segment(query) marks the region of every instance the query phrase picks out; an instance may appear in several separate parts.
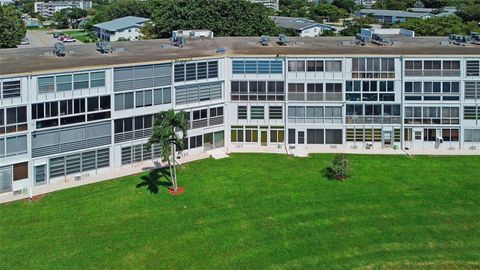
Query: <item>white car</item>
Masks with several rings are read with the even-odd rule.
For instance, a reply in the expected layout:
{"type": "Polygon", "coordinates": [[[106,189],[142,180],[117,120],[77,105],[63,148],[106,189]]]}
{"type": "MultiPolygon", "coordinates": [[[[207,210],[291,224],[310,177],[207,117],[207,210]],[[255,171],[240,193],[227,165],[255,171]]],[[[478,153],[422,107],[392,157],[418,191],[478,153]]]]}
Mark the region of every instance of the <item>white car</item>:
{"type": "Polygon", "coordinates": [[[76,39],[71,37],[67,37],[69,36],[66,37],[61,40],[65,43],[72,42],[76,42],[76,39]]]}
{"type": "Polygon", "coordinates": [[[30,40],[28,38],[24,38],[23,40],[22,38],[21,45],[26,45],[30,44],[30,40]]]}

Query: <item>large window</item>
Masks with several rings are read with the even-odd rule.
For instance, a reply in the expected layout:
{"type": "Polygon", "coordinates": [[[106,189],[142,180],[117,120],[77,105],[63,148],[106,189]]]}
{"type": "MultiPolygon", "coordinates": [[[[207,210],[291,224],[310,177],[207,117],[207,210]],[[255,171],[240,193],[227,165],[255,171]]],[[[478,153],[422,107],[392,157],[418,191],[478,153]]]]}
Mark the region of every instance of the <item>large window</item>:
{"type": "Polygon", "coordinates": [[[343,133],[341,129],[307,129],[307,144],[342,144],[343,142],[343,133]]]}
{"type": "Polygon", "coordinates": [[[105,122],[93,123],[80,125],[72,127],[55,128],[50,130],[38,131],[32,133],[32,157],[38,157],[78,150],[107,145],[111,144],[111,134],[112,126],[109,120],[105,122]]]}
{"type": "Polygon", "coordinates": [[[464,141],[467,142],[480,142],[480,129],[465,129],[464,132],[464,141]]]}
{"type": "Polygon", "coordinates": [[[460,82],[456,81],[453,82],[449,81],[445,81],[441,82],[437,81],[427,81],[423,82],[405,82],[405,100],[412,101],[441,101],[439,100],[448,101],[458,101],[460,98],[460,82]]]}
{"type": "Polygon", "coordinates": [[[142,90],[138,90],[134,92],[126,92],[115,94],[115,110],[123,110],[135,108],[147,107],[155,105],[167,104],[171,103],[171,90],[170,86],[165,88],[162,88],[142,90]]]}
{"type": "Polygon", "coordinates": [[[401,124],[400,109],[400,105],[396,104],[346,104],[346,115],[345,119],[347,124],[401,124]]]}
{"type": "Polygon", "coordinates": [[[231,81],[231,100],[234,101],[239,101],[237,100],[245,101],[249,100],[254,101],[258,100],[265,101],[284,101],[284,82],[280,81],[231,81]]]}
{"type": "Polygon", "coordinates": [[[104,149],[94,150],[85,152],[57,157],[49,159],[49,174],[50,178],[52,178],[64,176],[89,171],[106,167],[109,167],[110,163],[110,151],[108,147],[104,149]]]}
{"type": "Polygon", "coordinates": [[[175,99],[176,97],[176,104],[178,105],[191,103],[195,103],[205,101],[221,99],[222,97],[222,82],[215,82],[213,83],[195,84],[193,85],[179,86],[175,88],[176,94],[175,99]]]}
{"type": "Polygon", "coordinates": [[[174,78],[175,82],[179,82],[197,80],[205,79],[210,78],[218,78],[218,60],[212,60],[214,61],[202,62],[191,62],[175,63],[174,68],[174,78]]]}
{"type": "Polygon", "coordinates": [[[114,92],[136,90],[142,89],[162,87],[167,86],[172,84],[171,71],[171,64],[166,64],[145,65],[130,67],[114,68],[114,92]]]}
{"type": "Polygon", "coordinates": [[[115,143],[140,139],[147,138],[151,136],[152,132],[152,128],[154,119],[153,115],[146,115],[142,116],[139,116],[120,119],[116,119],[114,122],[114,131],[115,135],[114,140],[115,143]]]}
{"type": "Polygon", "coordinates": [[[38,77],[37,83],[38,85],[38,92],[41,93],[59,92],[66,91],[86,89],[92,88],[103,87],[105,86],[105,71],[94,71],[90,72],[86,72],[69,74],[54,75],[38,77]]]}
{"type": "Polygon", "coordinates": [[[19,155],[28,153],[27,152],[27,137],[26,135],[23,135],[19,136],[15,136],[3,138],[0,138],[0,158],[11,156],[19,155]]]}
{"type": "Polygon", "coordinates": [[[15,80],[11,81],[6,81],[0,82],[0,99],[5,99],[9,98],[20,97],[21,95],[21,84],[20,80],[15,80]]]}
{"type": "Polygon", "coordinates": [[[307,83],[305,88],[305,83],[288,83],[288,99],[296,101],[342,101],[342,83],[307,83]]]}
{"type": "Polygon", "coordinates": [[[232,60],[232,70],[233,74],[282,74],[283,70],[283,60],[232,60]]]}
{"type": "Polygon", "coordinates": [[[86,98],[81,98],[32,104],[32,119],[36,121],[36,129],[47,128],[62,125],[68,125],[75,124],[87,121],[89,122],[111,118],[110,108],[111,110],[111,104],[110,95],[98,96],[86,98]]]}
{"type": "Polygon", "coordinates": [[[137,145],[122,147],[121,151],[121,155],[122,165],[125,165],[137,162],[139,162],[153,159],[154,158],[161,158],[161,149],[160,145],[153,145],[150,147],[146,144],[137,144],[137,145]]]}
{"type": "Polygon", "coordinates": [[[395,101],[394,85],[394,81],[346,81],[346,92],[345,96],[347,101],[395,101]]]}
{"type": "Polygon", "coordinates": [[[288,123],[313,123],[338,124],[342,123],[342,108],[338,106],[288,106],[288,123]]]}
{"type": "Polygon", "coordinates": [[[27,130],[26,106],[19,107],[15,107],[0,109],[0,134],[11,133],[19,132],[27,130]]]}
{"type": "Polygon", "coordinates": [[[395,78],[395,65],[394,58],[352,58],[352,78],[395,78]]]}
{"type": "Polygon", "coordinates": [[[248,113],[247,106],[238,106],[237,111],[239,121],[240,120],[246,120],[248,115],[248,113]]]}
{"type": "Polygon", "coordinates": [[[460,61],[458,60],[405,60],[405,76],[418,77],[422,76],[429,77],[436,76],[453,77],[460,76],[460,61]]]}
{"type": "Polygon", "coordinates": [[[428,106],[422,107],[412,107],[406,106],[405,111],[404,120],[405,124],[424,124],[428,125],[433,124],[459,124],[459,107],[432,107],[428,106]]]}
{"type": "Polygon", "coordinates": [[[288,71],[291,72],[342,72],[342,60],[288,60],[288,71]]]}

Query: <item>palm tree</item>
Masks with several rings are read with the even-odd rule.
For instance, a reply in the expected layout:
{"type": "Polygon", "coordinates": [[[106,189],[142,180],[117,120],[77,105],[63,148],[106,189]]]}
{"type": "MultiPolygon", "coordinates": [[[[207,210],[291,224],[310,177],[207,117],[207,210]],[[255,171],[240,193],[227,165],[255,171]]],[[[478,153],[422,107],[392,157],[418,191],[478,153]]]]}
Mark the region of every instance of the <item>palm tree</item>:
{"type": "Polygon", "coordinates": [[[176,113],[172,108],[170,110],[162,112],[156,115],[154,122],[152,134],[148,142],[149,147],[153,144],[160,144],[162,158],[168,162],[172,184],[172,188],[175,192],[177,190],[176,167],[176,159],[175,155],[177,147],[179,148],[183,148],[183,138],[186,137],[188,124],[185,113],[181,111],[176,113]]]}

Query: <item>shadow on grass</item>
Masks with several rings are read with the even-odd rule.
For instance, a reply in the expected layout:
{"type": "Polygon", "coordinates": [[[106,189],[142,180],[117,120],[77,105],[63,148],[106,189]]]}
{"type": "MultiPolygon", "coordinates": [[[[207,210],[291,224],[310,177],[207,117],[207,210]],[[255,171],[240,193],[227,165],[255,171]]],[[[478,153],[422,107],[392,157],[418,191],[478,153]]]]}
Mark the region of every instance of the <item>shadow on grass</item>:
{"type": "Polygon", "coordinates": [[[164,187],[168,189],[171,185],[170,174],[168,168],[169,167],[163,168],[152,170],[150,171],[148,175],[141,176],[142,182],[139,183],[135,186],[138,188],[146,187],[147,190],[151,193],[157,194],[159,191],[159,187],[164,187]]]}

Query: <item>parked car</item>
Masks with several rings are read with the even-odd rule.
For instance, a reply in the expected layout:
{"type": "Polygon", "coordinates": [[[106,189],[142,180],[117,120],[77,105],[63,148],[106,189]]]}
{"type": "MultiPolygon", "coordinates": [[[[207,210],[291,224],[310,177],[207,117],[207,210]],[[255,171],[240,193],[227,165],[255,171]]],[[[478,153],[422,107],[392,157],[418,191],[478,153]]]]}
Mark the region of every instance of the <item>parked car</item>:
{"type": "Polygon", "coordinates": [[[54,32],[53,35],[54,38],[59,38],[61,36],[66,35],[64,33],[60,32],[54,32]]]}
{"type": "Polygon", "coordinates": [[[21,42],[21,45],[26,45],[30,44],[30,40],[27,38],[23,38],[21,42]]]}
{"type": "Polygon", "coordinates": [[[76,39],[68,36],[65,36],[62,41],[65,43],[72,42],[76,42],[76,39]]]}

